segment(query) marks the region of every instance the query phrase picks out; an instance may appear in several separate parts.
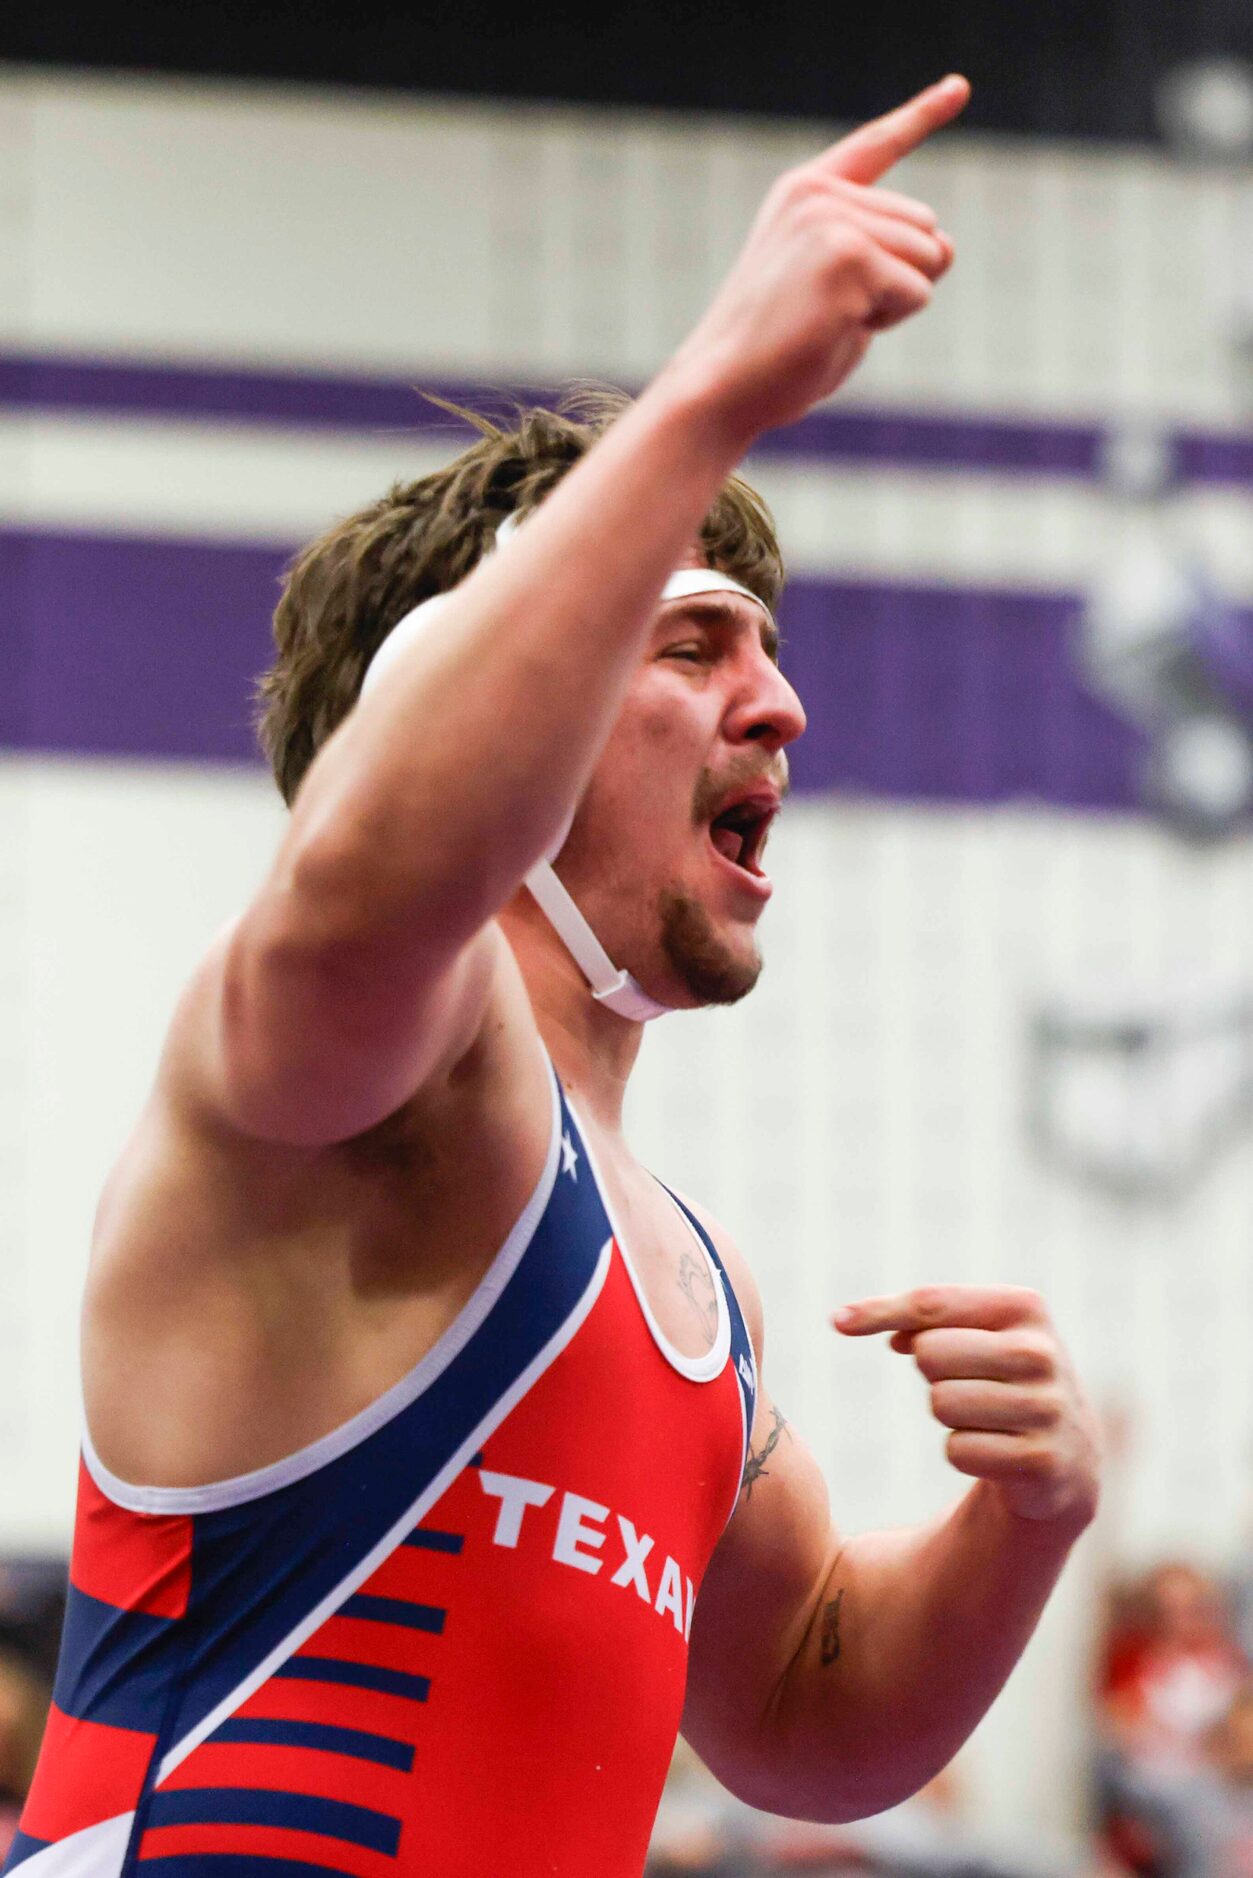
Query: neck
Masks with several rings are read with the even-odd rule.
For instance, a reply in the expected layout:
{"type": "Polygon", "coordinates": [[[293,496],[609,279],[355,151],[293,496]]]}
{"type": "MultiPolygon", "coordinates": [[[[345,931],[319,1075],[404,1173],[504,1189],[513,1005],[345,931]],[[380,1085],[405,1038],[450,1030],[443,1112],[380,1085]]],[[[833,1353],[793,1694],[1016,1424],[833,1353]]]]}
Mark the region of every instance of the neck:
{"type": "Polygon", "coordinates": [[[613,1136],[621,1136],[623,1105],[627,1083],[642,1041],[643,1025],[622,1018],[596,1002],[572,957],[529,895],[521,891],[500,916],[500,923],[521,970],[541,1035],[561,1079],[582,1114],[613,1136]]]}

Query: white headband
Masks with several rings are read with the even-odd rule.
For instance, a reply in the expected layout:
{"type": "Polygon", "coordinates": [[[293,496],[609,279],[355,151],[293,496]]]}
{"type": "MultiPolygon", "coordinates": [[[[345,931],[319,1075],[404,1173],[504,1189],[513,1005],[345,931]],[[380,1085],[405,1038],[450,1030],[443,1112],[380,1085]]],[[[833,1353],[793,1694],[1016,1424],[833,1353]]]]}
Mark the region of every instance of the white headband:
{"type": "MultiPolygon", "coordinates": [[[[622,1017],[642,1022],[667,1013],[671,1009],[651,998],[626,970],[616,968],[552,866],[567,836],[574,817],[574,809],[548,855],[527,874],[525,884],[579,966],[597,1000],[622,1017]]],[[[378,648],[362,680],[361,697],[374,687],[451,596],[443,593],[427,600],[404,616],[378,648]]],[[[707,568],[682,568],[671,574],[659,597],[661,603],[712,592],[733,592],[753,602],[773,625],[773,616],[759,596],[726,574],[707,568]]],[[[493,546],[499,551],[520,526],[517,515],[509,515],[500,523],[493,546]]]]}

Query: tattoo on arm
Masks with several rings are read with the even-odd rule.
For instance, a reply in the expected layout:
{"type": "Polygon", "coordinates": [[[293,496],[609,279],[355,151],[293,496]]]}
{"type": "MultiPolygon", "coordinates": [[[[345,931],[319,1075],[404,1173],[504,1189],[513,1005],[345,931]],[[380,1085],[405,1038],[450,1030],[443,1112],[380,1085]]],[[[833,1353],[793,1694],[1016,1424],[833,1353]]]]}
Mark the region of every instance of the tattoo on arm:
{"type": "Polygon", "coordinates": [[[760,1449],[750,1448],[740,1489],[750,1498],[753,1486],[760,1477],[768,1473],[767,1463],[778,1446],[781,1437],[788,1427],[782,1412],[772,1404],[771,1412],[773,1424],[760,1449]]]}
{"type": "Polygon", "coordinates": [[[717,1332],[718,1318],[717,1302],[712,1276],[703,1261],[697,1259],[692,1252],[685,1250],[681,1256],[678,1277],[679,1289],[692,1307],[700,1321],[702,1328],[712,1341],[717,1332]]]}
{"type": "Polygon", "coordinates": [[[839,1659],[841,1652],[840,1627],[841,1610],[844,1593],[842,1588],[837,1591],[835,1598],[823,1605],[820,1638],[820,1659],[823,1667],[829,1667],[839,1659]]]}

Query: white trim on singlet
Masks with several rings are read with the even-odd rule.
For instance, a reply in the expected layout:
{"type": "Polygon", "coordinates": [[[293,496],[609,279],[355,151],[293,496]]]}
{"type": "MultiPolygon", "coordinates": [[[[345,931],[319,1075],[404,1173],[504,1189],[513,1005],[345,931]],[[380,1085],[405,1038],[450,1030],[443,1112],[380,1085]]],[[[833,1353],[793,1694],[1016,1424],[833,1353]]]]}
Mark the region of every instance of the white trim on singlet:
{"type": "Polygon", "coordinates": [[[15,1867],[32,1878],[118,1878],[125,1864],[135,1817],[133,1810],[78,1830],[64,1838],[46,1845],[15,1867]]]}
{"type": "Polygon", "coordinates": [[[199,1514],[249,1503],[311,1474],[368,1438],[426,1391],[475,1335],[518,1267],[552,1195],[559,1163],[562,1129],[560,1096],[555,1070],[546,1055],[552,1105],[549,1147],[542,1175],[515,1224],[466,1304],[432,1347],[408,1373],[358,1413],[327,1434],[278,1461],[235,1477],[191,1487],[145,1486],[123,1481],[107,1468],[96,1453],[84,1416],[83,1453],[88,1470],[99,1489],[120,1507],[144,1514],[199,1514]]]}
{"type": "Polygon", "coordinates": [[[700,1383],[712,1381],[721,1375],[730,1354],[732,1333],[729,1307],[721,1277],[695,1227],[662,1183],[658,1183],[691,1236],[713,1284],[718,1312],[718,1325],[712,1347],[702,1355],[690,1356],[682,1352],[669,1340],[657,1319],[617,1221],[584,1125],[567,1094],[566,1101],[578,1125],[591,1171],[612,1229],[613,1236],[649,1331],[660,1352],[671,1366],[688,1380],[700,1383]]]}

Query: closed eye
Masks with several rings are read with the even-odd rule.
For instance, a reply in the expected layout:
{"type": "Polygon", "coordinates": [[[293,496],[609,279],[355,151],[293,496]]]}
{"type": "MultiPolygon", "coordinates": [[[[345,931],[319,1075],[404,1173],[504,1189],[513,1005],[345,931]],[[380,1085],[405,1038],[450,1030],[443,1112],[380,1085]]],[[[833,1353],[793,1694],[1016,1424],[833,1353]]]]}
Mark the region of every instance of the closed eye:
{"type": "MultiPolygon", "coordinates": [[[[693,596],[669,603],[673,617],[682,617],[687,625],[701,628],[707,638],[716,635],[729,640],[746,630],[745,603],[719,594],[693,596]]],[[[773,664],[778,664],[779,638],[777,627],[753,608],[752,629],[759,635],[762,649],[773,664]]]]}

